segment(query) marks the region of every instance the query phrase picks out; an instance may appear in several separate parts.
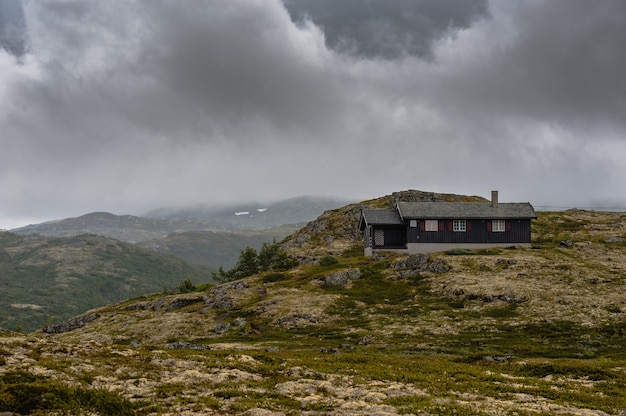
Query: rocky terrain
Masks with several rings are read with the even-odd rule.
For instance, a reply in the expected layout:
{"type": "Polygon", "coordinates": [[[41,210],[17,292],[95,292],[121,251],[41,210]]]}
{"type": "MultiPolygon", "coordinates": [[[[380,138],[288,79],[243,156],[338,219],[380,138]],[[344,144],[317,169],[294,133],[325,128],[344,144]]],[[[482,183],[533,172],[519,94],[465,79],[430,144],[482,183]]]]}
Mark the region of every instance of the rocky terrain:
{"type": "MultiPolygon", "coordinates": [[[[353,415],[626,415],[626,213],[588,211],[542,212],[533,224],[533,247],[454,252],[429,255],[363,257],[360,237],[352,227],[359,204],[327,212],[284,242],[285,249],[305,260],[300,267],[284,272],[269,272],[183,294],[153,294],[97,309],[30,335],[4,332],[0,336],[0,411],[26,414],[52,411],[76,414],[353,415]],[[62,401],[68,394],[78,398],[71,402],[62,401]]],[[[360,205],[385,206],[393,197],[384,197],[360,205]]]]}

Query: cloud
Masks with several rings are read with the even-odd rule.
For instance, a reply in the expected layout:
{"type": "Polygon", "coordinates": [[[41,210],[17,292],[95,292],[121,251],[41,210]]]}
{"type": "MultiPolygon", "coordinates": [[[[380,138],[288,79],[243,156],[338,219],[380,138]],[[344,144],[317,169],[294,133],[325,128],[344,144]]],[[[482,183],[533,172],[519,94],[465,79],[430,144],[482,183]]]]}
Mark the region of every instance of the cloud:
{"type": "Polygon", "coordinates": [[[98,210],[138,214],[160,206],[204,202],[271,199],[313,193],[369,198],[408,188],[484,195],[498,187],[506,200],[529,200],[538,204],[585,205],[589,201],[613,198],[625,174],[626,92],[621,81],[626,59],[619,40],[624,39],[626,8],[619,0],[591,3],[581,0],[461,2],[436,1],[398,2],[396,10],[383,1],[349,2],[254,0],[172,2],[165,0],[141,1],[41,0],[24,2],[29,53],[0,52],[0,187],[3,191],[0,218],[63,217],[98,210]],[[385,29],[368,33],[370,25],[385,29]]]}
{"type": "Polygon", "coordinates": [[[16,57],[20,57],[25,53],[27,40],[26,39],[26,31],[24,13],[20,0],[0,0],[0,49],[4,49],[16,57]]]}
{"type": "Polygon", "coordinates": [[[487,14],[487,0],[469,0],[461,2],[453,0],[396,0],[392,2],[384,0],[335,1],[331,0],[285,0],[285,5],[296,21],[306,21],[310,19],[324,30],[327,43],[333,49],[358,56],[371,57],[397,58],[409,55],[428,57],[432,54],[432,43],[448,31],[469,27],[473,21],[487,14]]]}

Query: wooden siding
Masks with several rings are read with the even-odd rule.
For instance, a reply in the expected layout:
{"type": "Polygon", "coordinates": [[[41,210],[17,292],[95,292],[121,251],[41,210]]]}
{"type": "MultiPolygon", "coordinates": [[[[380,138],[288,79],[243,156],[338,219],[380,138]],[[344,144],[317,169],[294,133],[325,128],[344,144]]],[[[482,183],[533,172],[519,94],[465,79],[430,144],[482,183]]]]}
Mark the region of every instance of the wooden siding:
{"type": "MultiPolygon", "coordinates": [[[[369,242],[373,248],[405,248],[407,241],[407,234],[406,229],[411,229],[407,227],[373,226],[371,237],[377,232],[384,232],[384,244],[382,245],[376,243],[376,239],[370,237],[369,242]]],[[[366,248],[368,243],[366,242],[366,248]]]]}
{"type": "MultiPolygon", "coordinates": [[[[410,243],[497,243],[505,244],[530,243],[531,231],[530,224],[530,219],[517,219],[513,220],[506,220],[506,231],[502,232],[494,232],[488,231],[488,225],[492,220],[466,220],[466,232],[460,232],[448,231],[452,229],[452,224],[453,220],[439,220],[439,231],[422,231],[422,225],[415,228],[406,228],[407,232],[406,241],[410,243]]],[[[424,220],[419,220],[420,225],[424,220]]]]}

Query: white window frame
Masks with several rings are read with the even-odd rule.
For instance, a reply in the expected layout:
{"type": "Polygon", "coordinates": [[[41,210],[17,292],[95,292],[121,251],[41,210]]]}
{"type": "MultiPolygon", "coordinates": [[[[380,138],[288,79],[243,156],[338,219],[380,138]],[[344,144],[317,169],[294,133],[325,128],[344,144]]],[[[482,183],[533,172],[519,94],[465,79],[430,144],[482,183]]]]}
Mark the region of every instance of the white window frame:
{"type": "Polygon", "coordinates": [[[417,226],[417,220],[413,220],[415,219],[411,220],[410,221],[410,227],[412,228],[416,228],[417,226]]]}
{"type": "Polygon", "coordinates": [[[430,232],[434,231],[438,231],[438,220],[425,220],[425,231],[430,232]]]}
{"type": "Polygon", "coordinates": [[[453,220],[453,231],[456,232],[466,232],[467,227],[466,226],[466,220],[453,220]]]}
{"type": "Polygon", "coordinates": [[[492,232],[505,232],[506,228],[505,220],[492,220],[492,232]]]}

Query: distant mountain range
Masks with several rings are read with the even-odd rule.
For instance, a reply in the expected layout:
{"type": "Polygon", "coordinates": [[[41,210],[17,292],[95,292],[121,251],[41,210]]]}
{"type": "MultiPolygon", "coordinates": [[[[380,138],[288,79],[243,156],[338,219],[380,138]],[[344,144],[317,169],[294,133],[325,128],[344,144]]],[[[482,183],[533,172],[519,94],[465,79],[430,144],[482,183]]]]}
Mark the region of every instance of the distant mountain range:
{"type": "Polygon", "coordinates": [[[77,217],[31,225],[10,230],[13,233],[24,235],[36,234],[49,237],[66,237],[84,234],[94,234],[108,237],[126,242],[139,243],[181,232],[263,230],[288,224],[301,225],[314,219],[327,210],[337,208],[353,201],[343,200],[338,198],[303,196],[268,204],[251,203],[220,207],[200,206],[181,208],[163,208],[149,212],[145,217],[126,215],[116,215],[104,212],[96,212],[77,217]]]}

